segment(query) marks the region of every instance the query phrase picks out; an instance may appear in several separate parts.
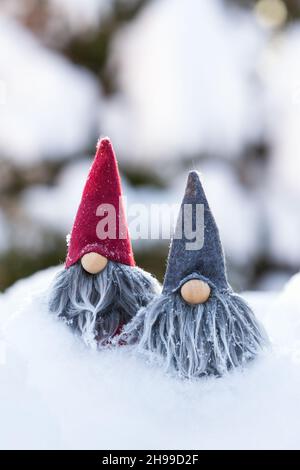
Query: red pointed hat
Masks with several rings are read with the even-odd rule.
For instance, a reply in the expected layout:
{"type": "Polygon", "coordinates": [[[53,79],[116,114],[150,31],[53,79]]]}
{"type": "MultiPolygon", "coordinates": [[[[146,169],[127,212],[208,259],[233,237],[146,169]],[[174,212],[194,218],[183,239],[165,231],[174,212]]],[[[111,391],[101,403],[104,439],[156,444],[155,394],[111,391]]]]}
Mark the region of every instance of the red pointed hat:
{"type": "Polygon", "coordinates": [[[103,138],[98,144],[95,158],[89,173],[71,233],[70,237],[67,257],[66,262],[66,269],[74,264],[84,255],[91,252],[95,252],[100,254],[113,261],[132,266],[136,265],[135,264],[131,243],[128,231],[122,197],[121,182],[116,157],[111,143],[108,138],[103,138]],[[115,210],[115,216],[112,222],[113,231],[103,236],[103,231],[99,234],[98,225],[101,220],[101,216],[105,217],[108,213],[105,209],[109,205],[111,216],[115,210]]]}

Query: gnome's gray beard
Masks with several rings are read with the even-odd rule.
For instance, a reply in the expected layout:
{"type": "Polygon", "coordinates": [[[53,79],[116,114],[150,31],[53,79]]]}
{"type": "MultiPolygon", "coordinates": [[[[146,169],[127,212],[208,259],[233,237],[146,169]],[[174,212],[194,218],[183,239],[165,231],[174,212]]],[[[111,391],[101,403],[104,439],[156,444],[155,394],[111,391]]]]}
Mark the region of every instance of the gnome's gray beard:
{"type": "Polygon", "coordinates": [[[139,309],[146,306],[160,290],[159,284],[151,275],[136,267],[132,267],[110,261],[106,267],[101,273],[94,275],[88,274],[78,263],[67,269],[63,269],[56,277],[51,291],[49,303],[50,311],[58,316],[74,330],[80,334],[87,345],[94,347],[107,346],[115,334],[120,332],[122,326],[132,319],[139,309]]]}
{"type": "Polygon", "coordinates": [[[150,356],[158,357],[165,365],[168,370],[177,370],[180,376],[188,378],[205,376],[209,375],[222,376],[225,372],[234,367],[242,366],[255,357],[268,341],[263,328],[256,319],[251,309],[241,297],[229,291],[223,292],[215,291],[207,302],[193,306],[185,302],[179,293],[163,294],[154,299],[146,308],[141,309],[137,316],[125,327],[120,339],[130,343],[138,342],[138,348],[150,352],[150,356]]]}

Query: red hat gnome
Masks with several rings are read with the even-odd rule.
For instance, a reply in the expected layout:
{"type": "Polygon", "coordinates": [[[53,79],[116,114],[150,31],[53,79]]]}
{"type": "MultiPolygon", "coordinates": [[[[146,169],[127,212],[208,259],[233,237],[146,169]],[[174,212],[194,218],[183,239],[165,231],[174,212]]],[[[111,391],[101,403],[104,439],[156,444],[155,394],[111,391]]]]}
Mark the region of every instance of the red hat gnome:
{"type": "Polygon", "coordinates": [[[155,297],[149,305],[142,309],[125,328],[120,338],[129,342],[138,340],[140,348],[160,357],[168,369],[174,369],[183,377],[190,378],[210,375],[221,376],[230,369],[244,365],[250,360],[254,359],[268,341],[264,330],[243,298],[234,293],[227,280],[225,259],[217,225],[209,206],[198,173],[192,170],[189,175],[175,233],[171,243],[166,274],[161,295],[155,297]],[[203,216],[197,217],[201,207],[203,216]]]}
{"type": "Polygon", "coordinates": [[[61,318],[83,337],[84,341],[89,345],[107,346],[111,340],[136,313],[141,306],[146,306],[159,290],[159,284],[153,277],[136,266],[128,231],[123,203],[120,177],[116,158],[110,140],[106,137],[98,143],[96,155],[88,176],[69,240],[68,252],[65,267],[56,277],[51,293],[49,305],[51,311],[61,318]]]}
{"type": "Polygon", "coordinates": [[[83,193],[81,201],[76,217],[69,241],[69,248],[66,263],[66,269],[74,264],[85,255],[89,253],[97,253],[113,261],[131,266],[135,265],[132,249],[127,227],[122,197],[121,183],[116,158],[111,143],[107,137],[100,141],[98,145],[95,159],[90,171],[83,193]],[[104,216],[103,212],[110,212],[111,220],[111,237],[101,238],[102,235],[106,236],[106,233],[100,234],[98,228],[100,214],[104,216]]]}

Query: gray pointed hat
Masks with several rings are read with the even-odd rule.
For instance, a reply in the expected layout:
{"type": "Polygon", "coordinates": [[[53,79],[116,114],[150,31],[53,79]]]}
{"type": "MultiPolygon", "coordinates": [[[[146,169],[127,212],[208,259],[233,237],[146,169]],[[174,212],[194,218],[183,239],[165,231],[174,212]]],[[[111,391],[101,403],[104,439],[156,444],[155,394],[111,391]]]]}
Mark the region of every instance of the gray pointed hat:
{"type": "Polygon", "coordinates": [[[185,194],[181,206],[174,235],[171,243],[163,287],[163,292],[168,293],[176,291],[189,279],[202,279],[209,283],[209,285],[220,290],[229,288],[226,274],[226,270],[223,250],[217,225],[209,206],[197,171],[191,171],[188,176],[185,194]]]}

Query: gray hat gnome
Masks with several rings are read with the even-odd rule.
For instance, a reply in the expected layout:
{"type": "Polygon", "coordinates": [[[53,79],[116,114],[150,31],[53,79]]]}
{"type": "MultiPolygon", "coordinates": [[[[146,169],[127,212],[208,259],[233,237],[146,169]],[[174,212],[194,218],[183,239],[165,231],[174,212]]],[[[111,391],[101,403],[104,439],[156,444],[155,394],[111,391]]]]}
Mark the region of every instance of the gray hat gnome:
{"type": "Polygon", "coordinates": [[[81,335],[87,345],[100,347],[110,345],[113,337],[121,332],[124,325],[131,320],[140,308],[147,305],[160,290],[158,282],[149,274],[137,267],[135,263],[123,205],[121,184],[116,157],[111,143],[108,138],[104,138],[98,143],[96,155],[89,173],[71,233],[65,266],[58,274],[54,281],[50,295],[49,309],[75,331],[81,335]],[[104,215],[108,210],[112,211],[112,234],[103,233],[100,237],[98,228],[101,221],[100,215],[104,215]]]}
{"type": "Polygon", "coordinates": [[[149,352],[151,356],[158,357],[169,370],[177,371],[181,377],[191,378],[211,375],[221,376],[232,368],[244,365],[255,357],[268,342],[267,336],[248,305],[240,296],[234,293],[227,280],[224,256],[218,229],[207,200],[197,172],[193,171],[189,173],[186,189],[173,239],[171,243],[162,293],[154,298],[149,305],[141,309],[138,314],[125,328],[122,336],[129,343],[138,342],[138,348],[149,352]],[[202,243],[195,247],[191,241],[191,234],[202,235],[202,243]],[[202,211],[202,217],[197,217],[197,211],[201,207],[202,211]]]}

